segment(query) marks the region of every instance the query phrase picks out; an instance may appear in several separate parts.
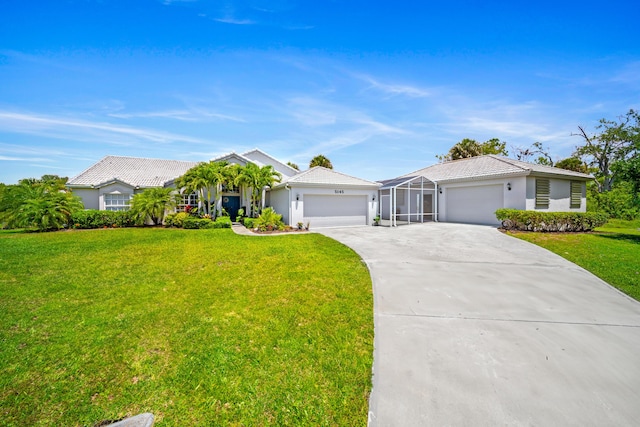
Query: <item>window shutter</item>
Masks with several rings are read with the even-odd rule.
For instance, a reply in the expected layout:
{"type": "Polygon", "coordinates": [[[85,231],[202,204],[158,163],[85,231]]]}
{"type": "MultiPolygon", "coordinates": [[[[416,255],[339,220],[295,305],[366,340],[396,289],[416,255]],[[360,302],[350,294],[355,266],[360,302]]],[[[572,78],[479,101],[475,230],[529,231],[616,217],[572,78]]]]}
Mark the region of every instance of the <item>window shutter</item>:
{"type": "Polygon", "coordinates": [[[570,184],[570,208],[581,208],[582,191],[582,182],[572,181],[570,184]]]}
{"type": "Polygon", "coordinates": [[[549,179],[544,179],[536,178],[536,184],[535,207],[537,209],[549,208],[550,188],[549,179]]]}

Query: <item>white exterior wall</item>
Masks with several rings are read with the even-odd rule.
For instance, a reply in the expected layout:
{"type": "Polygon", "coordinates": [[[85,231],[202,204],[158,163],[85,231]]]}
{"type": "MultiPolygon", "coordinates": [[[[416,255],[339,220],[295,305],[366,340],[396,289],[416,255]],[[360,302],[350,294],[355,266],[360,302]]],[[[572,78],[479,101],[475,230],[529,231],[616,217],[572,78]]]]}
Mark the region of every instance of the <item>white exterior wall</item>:
{"type": "Polygon", "coordinates": [[[270,191],[270,205],[277,213],[282,215],[283,221],[286,225],[291,225],[291,222],[289,220],[290,211],[289,198],[289,191],[285,187],[281,187],[273,191],[270,191]]]}
{"type": "Polygon", "coordinates": [[[570,184],[572,181],[577,182],[581,181],[576,180],[539,177],[545,179],[549,179],[550,193],[549,207],[546,209],[536,209],[535,204],[535,176],[529,176],[526,181],[526,210],[535,210],[545,212],[586,212],[586,182],[581,182],[582,194],[580,208],[570,208],[570,184]]]}
{"type": "Polygon", "coordinates": [[[105,210],[104,195],[107,194],[128,194],[132,196],[136,193],[143,191],[141,190],[136,191],[133,187],[120,183],[115,183],[100,188],[98,191],[99,197],[99,210],[105,210]]]}
{"type": "Polygon", "coordinates": [[[283,220],[287,225],[294,226],[299,222],[304,222],[304,201],[305,195],[317,195],[334,196],[333,200],[339,201],[339,196],[365,196],[367,201],[367,224],[372,224],[373,220],[377,214],[378,204],[378,189],[362,189],[336,186],[331,188],[323,187],[305,187],[292,185],[290,189],[291,194],[290,197],[286,188],[282,187],[272,191],[270,198],[271,205],[278,213],[283,215],[283,220]],[[289,196],[291,199],[291,203],[289,206],[289,196]],[[299,200],[295,199],[297,195],[299,200]]]}
{"type": "Polygon", "coordinates": [[[447,189],[452,188],[461,188],[459,187],[470,188],[476,186],[499,185],[503,185],[503,207],[522,210],[526,208],[527,182],[527,178],[523,176],[515,177],[495,179],[470,181],[451,183],[443,183],[438,186],[438,221],[448,221],[446,197],[447,195],[447,189]],[[508,189],[508,184],[511,184],[511,190],[508,189]]]}
{"type": "Polygon", "coordinates": [[[77,189],[75,188],[71,190],[73,194],[81,198],[85,209],[91,209],[98,210],[100,205],[99,204],[99,199],[100,197],[98,189],[77,189]]]}

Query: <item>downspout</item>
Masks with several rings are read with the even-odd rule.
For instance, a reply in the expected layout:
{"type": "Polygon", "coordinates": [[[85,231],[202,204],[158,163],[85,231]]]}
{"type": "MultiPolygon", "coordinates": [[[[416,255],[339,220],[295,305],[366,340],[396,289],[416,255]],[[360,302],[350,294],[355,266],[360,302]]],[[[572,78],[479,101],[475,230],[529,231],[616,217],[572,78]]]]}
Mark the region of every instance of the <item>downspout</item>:
{"type": "Polygon", "coordinates": [[[435,194],[434,201],[434,213],[433,217],[435,222],[438,222],[438,204],[439,194],[439,190],[437,182],[434,182],[435,187],[434,194],[435,194]]]}
{"type": "Polygon", "coordinates": [[[285,183],[285,188],[288,192],[288,218],[289,226],[292,226],[292,207],[291,193],[291,189],[288,184],[289,183],[285,183]]]}

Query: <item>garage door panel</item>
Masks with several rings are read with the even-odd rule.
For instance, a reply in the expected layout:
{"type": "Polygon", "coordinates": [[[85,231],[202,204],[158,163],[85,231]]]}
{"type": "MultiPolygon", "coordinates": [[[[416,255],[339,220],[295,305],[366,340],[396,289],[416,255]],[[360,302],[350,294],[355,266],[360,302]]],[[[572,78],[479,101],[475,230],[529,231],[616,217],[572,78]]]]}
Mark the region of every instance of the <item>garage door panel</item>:
{"type": "Polygon", "coordinates": [[[310,222],[312,226],[319,227],[367,225],[367,200],[366,196],[350,196],[346,195],[336,196],[312,195],[305,195],[303,200],[304,206],[303,210],[304,222],[310,222]]]}
{"type": "Polygon", "coordinates": [[[447,220],[451,222],[456,222],[482,224],[490,224],[494,225],[499,223],[495,216],[495,211],[504,206],[503,184],[492,185],[450,188],[447,189],[446,202],[447,220]]]}

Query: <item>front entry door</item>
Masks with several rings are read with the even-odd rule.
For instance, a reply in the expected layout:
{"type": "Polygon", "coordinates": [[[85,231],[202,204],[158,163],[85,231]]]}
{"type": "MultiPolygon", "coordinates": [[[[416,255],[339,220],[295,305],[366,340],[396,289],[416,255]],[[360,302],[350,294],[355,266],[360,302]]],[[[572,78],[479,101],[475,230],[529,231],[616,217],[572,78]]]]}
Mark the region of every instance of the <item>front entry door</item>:
{"type": "Polygon", "coordinates": [[[226,211],[229,215],[232,221],[235,221],[238,211],[240,207],[240,196],[223,196],[222,202],[222,206],[226,211]]]}

